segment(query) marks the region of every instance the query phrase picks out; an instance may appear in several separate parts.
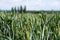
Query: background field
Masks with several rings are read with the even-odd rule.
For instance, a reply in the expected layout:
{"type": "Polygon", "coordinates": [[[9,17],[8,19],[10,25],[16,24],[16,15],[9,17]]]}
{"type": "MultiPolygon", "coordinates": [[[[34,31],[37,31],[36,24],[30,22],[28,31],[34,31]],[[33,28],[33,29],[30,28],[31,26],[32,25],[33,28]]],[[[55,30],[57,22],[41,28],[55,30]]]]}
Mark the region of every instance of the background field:
{"type": "Polygon", "coordinates": [[[28,12],[24,13],[25,12],[20,13],[16,12],[17,13],[9,12],[0,12],[0,40],[60,40],[60,12],[30,12],[32,13],[28,12]]]}

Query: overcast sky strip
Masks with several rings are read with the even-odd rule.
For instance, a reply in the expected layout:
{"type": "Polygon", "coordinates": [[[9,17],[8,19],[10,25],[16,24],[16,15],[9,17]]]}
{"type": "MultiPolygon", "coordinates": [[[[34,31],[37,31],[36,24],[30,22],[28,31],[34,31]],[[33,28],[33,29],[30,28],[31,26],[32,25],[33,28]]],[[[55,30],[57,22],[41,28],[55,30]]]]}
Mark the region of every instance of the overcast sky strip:
{"type": "Polygon", "coordinates": [[[60,10],[60,0],[0,0],[0,9],[8,9],[8,10],[12,8],[13,7],[19,7],[21,4],[22,6],[26,5],[28,11],[29,10],[60,10]]]}

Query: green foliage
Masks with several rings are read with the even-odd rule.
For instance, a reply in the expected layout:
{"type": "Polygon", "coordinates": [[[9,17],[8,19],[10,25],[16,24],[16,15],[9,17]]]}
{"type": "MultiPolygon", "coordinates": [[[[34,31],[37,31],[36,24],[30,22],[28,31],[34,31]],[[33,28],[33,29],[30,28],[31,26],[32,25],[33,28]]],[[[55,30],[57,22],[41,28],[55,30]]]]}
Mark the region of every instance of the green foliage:
{"type": "Polygon", "coordinates": [[[47,13],[43,12],[45,14],[39,13],[40,14],[36,14],[24,13],[26,14],[22,13],[24,14],[14,13],[13,15],[13,8],[11,13],[2,13],[4,12],[0,13],[0,40],[60,40],[60,22],[59,24],[60,18],[60,14],[58,13],[56,13],[54,14],[55,13],[49,14],[46,12],[47,13]]]}

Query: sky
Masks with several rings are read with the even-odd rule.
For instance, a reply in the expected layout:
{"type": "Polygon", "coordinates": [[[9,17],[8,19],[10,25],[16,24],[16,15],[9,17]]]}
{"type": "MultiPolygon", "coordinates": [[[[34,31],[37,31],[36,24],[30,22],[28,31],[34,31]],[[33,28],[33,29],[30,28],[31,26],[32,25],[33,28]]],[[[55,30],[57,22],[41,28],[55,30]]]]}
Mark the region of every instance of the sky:
{"type": "Polygon", "coordinates": [[[60,0],[0,0],[0,9],[9,10],[13,7],[18,7],[22,5],[23,7],[26,6],[27,10],[60,10],[60,0]]]}

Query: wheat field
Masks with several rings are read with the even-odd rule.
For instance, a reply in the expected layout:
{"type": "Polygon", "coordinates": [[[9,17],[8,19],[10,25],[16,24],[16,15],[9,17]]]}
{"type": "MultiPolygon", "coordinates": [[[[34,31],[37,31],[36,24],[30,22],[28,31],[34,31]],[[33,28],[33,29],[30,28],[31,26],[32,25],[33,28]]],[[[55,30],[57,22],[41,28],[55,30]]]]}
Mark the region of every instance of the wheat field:
{"type": "Polygon", "coordinates": [[[37,14],[33,13],[11,13],[13,12],[7,13],[1,12],[0,15],[0,40],[60,40],[60,15],[57,11],[57,13],[49,13],[45,12],[41,13],[35,13],[37,14]]]}

